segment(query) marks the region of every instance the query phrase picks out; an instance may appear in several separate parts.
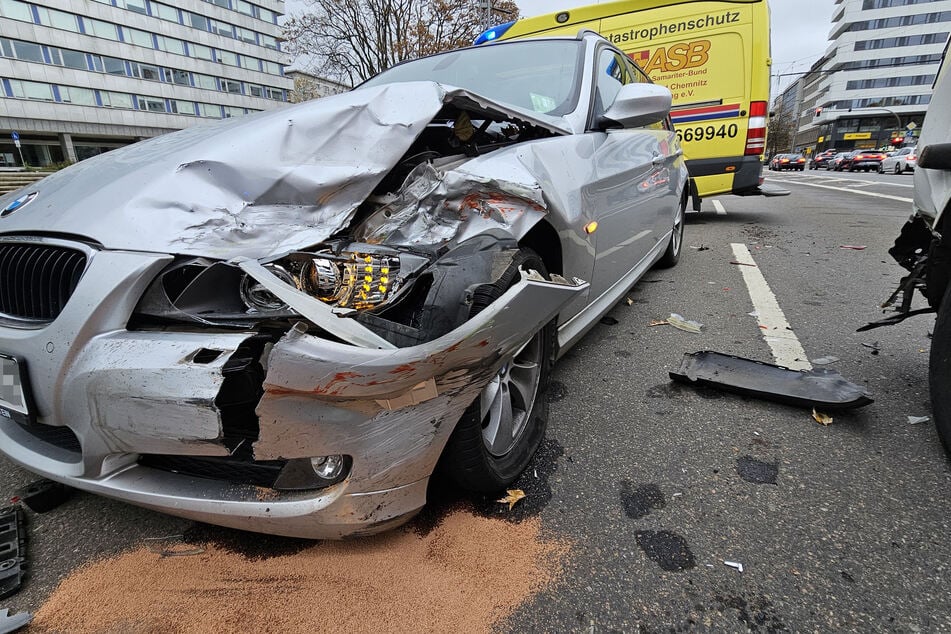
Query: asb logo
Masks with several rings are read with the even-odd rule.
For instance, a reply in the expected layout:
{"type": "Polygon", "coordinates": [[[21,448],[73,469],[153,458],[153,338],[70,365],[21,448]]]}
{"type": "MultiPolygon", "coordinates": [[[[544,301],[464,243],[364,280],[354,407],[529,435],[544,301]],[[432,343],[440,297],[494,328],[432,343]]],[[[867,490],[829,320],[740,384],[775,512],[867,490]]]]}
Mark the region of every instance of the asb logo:
{"type": "Polygon", "coordinates": [[[31,192],[15,199],[0,211],[0,217],[5,217],[22,208],[34,200],[37,196],[39,192],[31,192]]]}
{"type": "Polygon", "coordinates": [[[666,47],[660,47],[653,51],[643,50],[629,54],[647,74],[657,71],[664,73],[688,69],[705,65],[709,60],[709,54],[712,43],[708,40],[699,40],[690,42],[680,43],[666,47]]]}

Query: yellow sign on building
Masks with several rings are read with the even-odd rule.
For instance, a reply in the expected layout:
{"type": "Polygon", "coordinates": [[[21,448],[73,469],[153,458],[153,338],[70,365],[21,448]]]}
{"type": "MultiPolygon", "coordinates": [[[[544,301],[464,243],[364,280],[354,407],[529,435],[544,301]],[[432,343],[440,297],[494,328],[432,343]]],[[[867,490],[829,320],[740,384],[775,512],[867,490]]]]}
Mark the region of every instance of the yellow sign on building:
{"type": "Polygon", "coordinates": [[[846,133],[844,136],[844,140],[864,140],[871,139],[871,132],[858,132],[856,133],[846,133]]]}

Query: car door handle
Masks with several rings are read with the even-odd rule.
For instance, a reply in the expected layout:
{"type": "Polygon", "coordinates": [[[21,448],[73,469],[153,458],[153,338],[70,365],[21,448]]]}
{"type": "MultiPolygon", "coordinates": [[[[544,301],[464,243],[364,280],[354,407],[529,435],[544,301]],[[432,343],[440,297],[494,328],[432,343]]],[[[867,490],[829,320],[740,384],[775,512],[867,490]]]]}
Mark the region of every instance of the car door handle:
{"type": "Polygon", "coordinates": [[[659,154],[655,154],[652,158],[652,165],[656,167],[662,166],[666,160],[666,156],[659,154]]]}

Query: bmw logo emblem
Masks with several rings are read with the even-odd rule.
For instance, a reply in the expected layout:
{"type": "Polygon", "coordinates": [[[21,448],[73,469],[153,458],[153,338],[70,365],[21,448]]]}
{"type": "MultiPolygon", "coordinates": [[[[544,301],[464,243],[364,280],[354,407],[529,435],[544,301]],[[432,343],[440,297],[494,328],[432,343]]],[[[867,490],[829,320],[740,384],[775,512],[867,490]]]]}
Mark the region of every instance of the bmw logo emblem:
{"type": "Polygon", "coordinates": [[[0,217],[5,217],[32,202],[37,196],[39,192],[31,192],[15,199],[0,211],[0,217]]]}

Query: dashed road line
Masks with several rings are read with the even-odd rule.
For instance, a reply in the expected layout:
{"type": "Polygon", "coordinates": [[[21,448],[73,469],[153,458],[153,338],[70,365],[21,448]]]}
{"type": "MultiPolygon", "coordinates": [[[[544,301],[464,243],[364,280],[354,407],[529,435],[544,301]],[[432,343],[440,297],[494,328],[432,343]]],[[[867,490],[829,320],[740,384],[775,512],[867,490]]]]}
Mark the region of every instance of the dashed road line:
{"type": "Polygon", "coordinates": [[[839,187],[803,182],[799,180],[784,180],[783,182],[812,187],[828,189],[841,192],[849,192],[857,194],[876,197],[909,203],[913,202],[912,198],[901,197],[873,192],[869,192],[846,187],[839,187]]]}
{"type": "Polygon", "coordinates": [[[758,323],[763,331],[763,338],[770,348],[777,364],[796,370],[808,370],[812,368],[804,349],[788,322],[773,293],[745,244],[732,242],[731,246],[736,261],[741,272],[757,315],[758,323]]]}
{"type": "Polygon", "coordinates": [[[726,215],[727,213],[722,203],[718,199],[713,199],[712,202],[715,209],[717,215],[726,215]]]}
{"type": "Polygon", "coordinates": [[[863,186],[878,185],[894,187],[913,188],[912,184],[883,181],[869,181],[862,179],[836,178],[837,177],[815,175],[803,176],[800,175],[791,181],[787,179],[777,179],[786,182],[801,182],[806,179],[813,179],[820,180],[825,183],[840,182],[857,184],[857,186],[863,186]]]}

